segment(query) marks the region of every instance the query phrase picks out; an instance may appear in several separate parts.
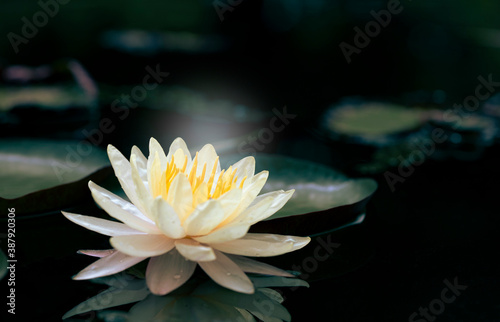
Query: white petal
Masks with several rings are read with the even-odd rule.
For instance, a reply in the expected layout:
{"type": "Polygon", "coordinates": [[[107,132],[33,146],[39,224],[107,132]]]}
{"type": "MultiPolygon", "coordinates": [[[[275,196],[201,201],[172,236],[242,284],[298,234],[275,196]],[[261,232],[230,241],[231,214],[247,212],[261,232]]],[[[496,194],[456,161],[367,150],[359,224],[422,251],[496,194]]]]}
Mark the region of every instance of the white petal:
{"type": "MultiPolygon", "coordinates": [[[[182,138],[179,137],[174,140],[170,146],[169,151],[167,157],[167,161],[170,162],[173,155],[180,149],[183,153],[182,152],[183,155],[188,157],[188,161],[187,168],[190,166],[191,162],[191,155],[189,150],[185,142],[182,138]]],[[[184,157],[182,157],[182,160],[175,160],[176,164],[181,164],[178,168],[181,168],[184,162],[184,157]]]]}
{"type": "Polygon", "coordinates": [[[245,223],[241,223],[233,224],[231,223],[215,230],[209,234],[205,235],[206,236],[193,237],[193,239],[206,244],[227,242],[233,240],[240,238],[246,235],[250,227],[251,226],[245,223]]]}
{"type": "Polygon", "coordinates": [[[108,256],[104,257],[100,259],[88,266],[77,274],[73,279],[78,280],[90,279],[105,276],[111,275],[122,271],[140,262],[147,257],[137,257],[129,256],[118,251],[108,256]]]}
{"type": "Polygon", "coordinates": [[[130,227],[147,233],[156,234],[162,233],[160,231],[150,219],[145,216],[136,206],[105,189],[97,185],[90,181],[89,186],[93,197],[97,204],[101,207],[112,217],[121,221],[130,227]]]}
{"type": "Polygon", "coordinates": [[[223,209],[225,216],[224,215],[224,220],[231,216],[238,207],[241,201],[242,197],[242,190],[237,188],[228,191],[218,198],[217,199],[223,209]]]}
{"type": "Polygon", "coordinates": [[[135,186],[133,182],[132,177],[130,162],[112,145],[108,145],[107,151],[111,164],[123,190],[126,194],[130,201],[135,205],[143,212],[142,204],[136,192],[135,186]]]}
{"type": "Polygon", "coordinates": [[[184,223],[184,227],[187,235],[192,236],[196,236],[205,235],[209,233],[220,224],[224,217],[224,212],[219,202],[215,199],[211,199],[197,206],[195,210],[191,213],[184,223]]]}
{"type": "Polygon", "coordinates": [[[282,191],[275,191],[264,194],[257,197],[252,204],[237,217],[234,221],[237,222],[245,222],[251,224],[253,224],[269,217],[278,211],[286,204],[293,194],[295,190],[290,190],[285,192],[281,190],[282,191]]]}
{"type": "Polygon", "coordinates": [[[247,179],[251,178],[254,176],[255,168],[255,158],[251,156],[249,156],[244,158],[232,165],[232,169],[236,169],[236,173],[235,174],[238,178],[238,184],[245,177],[247,177],[247,179]]]}
{"type": "Polygon", "coordinates": [[[232,261],[226,256],[220,252],[216,251],[216,260],[208,262],[199,262],[200,267],[217,283],[222,286],[237,292],[249,294],[254,294],[254,287],[251,281],[241,269],[232,261]]]}
{"type": "Polygon", "coordinates": [[[100,258],[108,256],[118,251],[114,249],[109,249],[107,250],[80,250],[76,253],[81,254],[82,254],[94,257],[98,257],[100,258]]]}
{"type": "Polygon", "coordinates": [[[148,287],[153,294],[160,295],[164,295],[174,290],[186,282],[192,275],[196,267],[196,263],[185,259],[184,257],[180,255],[176,249],[174,249],[169,252],[160,256],[154,257],[150,259],[146,272],[146,279],[148,287]]]}
{"type": "Polygon", "coordinates": [[[220,163],[217,159],[217,153],[214,148],[211,144],[206,144],[198,153],[198,165],[196,175],[201,176],[205,162],[206,164],[206,169],[205,176],[202,181],[208,182],[209,179],[216,161],[217,160],[216,168],[216,173],[221,173],[220,163]]]}
{"type": "Polygon", "coordinates": [[[212,244],[211,246],[216,249],[226,253],[238,255],[258,257],[265,256],[274,256],[283,254],[302,248],[310,242],[310,237],[305,237],[289,236],[269,234],[262,234],[248,233],[247,235],[239,239],[223,243],[212,244]]]}
{"type": "Polygon", "coordinates": [[[144,232],[131,228],[124,224],[112,221],[99,218],[70,213],[62,211],[62,213],[65,217],[71,221],[88,229],[99,233],[105,235],[110,236],[129,235],[140,234],[144,234],[144,232]]]}
{"type": "Polygon", "coordinates": [[[172,206],[183,222],[187,216],[193,211],[193,197],[191,185],[187,177],[182,173],[178,173],[171,183],[168,194],[167,198],[167,202],[172,206]]]}
{"type": "Polygon", "coordinates": [[[163,149],[156,139],[152,138],[151,138],[149,143],[149,147],[148,166],[147,164],[148,172],[150,168],[151,170],[151,165],[153,161],[156,154],[157,153],[160,159],[161,170],[164,172],[167,166],[167,157],[163,149]]]}
{"type": "Polygon", "coordinates": [[[152,211],[155,217],[156,223],[159,229],[167,236],[174,239],[183,238],[186,234],[182,225],[179,217],[172,206],[165,201],[162,197],[157,197],[154,202],[152,211]]]}
{"type": "Polygon", "coordinates": [[[205,261],[212,261],[216,259],[215,254],[212,248],[208,246],[204,246],[197,242],[189,239],[183,239],[179,240],[176,240],[175,243],[176,248],[182,256],[192,261],[198,262],[205,261]]]}
{"type": "Polygon", "coordinates": [[[229,258],[234,262],[245,272],[262,274],[267,275],[280,276],[289,277],[293,277],[295,276],[283,270],[267,264],[245,257],[234,255],[228,255],[229,258]]]}
{"type": "Polygon", "coordinates": [[[128,236],[116,236],[111,238],[110,241],[111,245],[117,250],[130,256],[147,257],[162,255],[171,250],[174,246],[174,240],[162,235],[130,235],[128,236]]]}
{"type": "Polygon", "coordinates": [[[148,184],[145,185],[140,175],[138,167],[138,163],[136,155],[132,153],[130,162],[132,175],[132,179],[134,183],[136,191],[137,196],[142,206],[142,209],[144,209],[144,213],[148,218],[153,219],[153,217],[151,214],[151,209],[153,201],[153,197],[148,188],[147,189],[148,184]]]}
{"type": "Polygon", "coordinates": [[[235,212],[230,218],[231,221],[235,218],[251,204],[260,192],[267,180],[269,174],[268,171],[262,171],[253,177],[246,180],[243,186],[243,193],[242,198],[240,204],[235,212]]]}
{"type": "Polygon", "coordinates": [[[148,173],[147,160],[143,153],[142,152],[138,147],[134,145],[132,148],[131,152],[131,156],[132,154],[136,156],[137,168],[139,175],[142,180],[144,185],[148,188],[148,173]]]}

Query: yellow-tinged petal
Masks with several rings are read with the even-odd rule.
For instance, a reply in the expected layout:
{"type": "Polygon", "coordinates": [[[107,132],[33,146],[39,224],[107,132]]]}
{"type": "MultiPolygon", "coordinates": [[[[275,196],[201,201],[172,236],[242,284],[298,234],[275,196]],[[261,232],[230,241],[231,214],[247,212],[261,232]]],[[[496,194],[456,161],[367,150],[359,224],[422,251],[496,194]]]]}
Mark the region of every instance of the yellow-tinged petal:
{"type": "Polygon", "coordinates": [[[99,233],[104,235],[111,236],[127,235],[140,234],[145,234],[144,232],[134,229],[124,224],[112,221],[94,217],[86,216],[81,215],[62,211],[62,213],[65,217],[71,221],[88,229],[99,233]]]}
{"type": "Polygon", "coordinates": [[[179,253],[187,259],[193,261],[197,262],[208,261],[212,261],[216,259],[215,254],[212,248],[208,246],[203,245],[191,239],[181,239],[175,241],[175,246],[179,253]]]}
{"type": "Polygon", "coordinates": [[[160,166],[162,171],[164,171],[167,165],[167,157],[163,149],[156,139],[152,138],[151,138],[149,143],[149,147],[148,168],[147,166],[149,172],[150,171],[152,162],[153,162],[155,155],[158,154],[160,161],[160,166]]]}
{"type": "Polygon", "coordinates": [[[108,145],[107,152],[112,166],[114,170],[116,176],[123,190],[126,194],[130,201],[142,212],[144,212],[140,198],[136,192],[135,185],[132,179],[131,168],[130,162],[112,145],[108,145]]]}
{"type": "Polygon", "coordinates": [[[268,275],[288,277],[293,277],[295,276],[281,269],[275,267],[246,257],[234,255],[228,255],[228,257],[240,267],[244,272],[261,274],[268,275]]]}
{"type": "Polygon", "coordinates": [[[213,170],[215,173],[219,173],[221,171],[217,153],[214,148],[211,144],[207,144],[198,152],[198,156],[197,169],[196,176],[202,176],[203,168],[206,163],[206,171],[204,176],[202,179],[203,181],[208,183],[213,170]]]}
{"type": "Polygon", "coordinates": [[[173,180],[169,188],[167,199],[167,201],[174,209],[179,216],[182,222],[193,210],[193,197],[192,192],[191,185],[187,178],[183,173],[179,173],[173,180]]]}
{"type": "Polygon", "coordinates": [[[123,253],[117,251],[112,254],[108,256],[101,258],[85,268],[72,278],[75,280],[80,280],[89,279],[111,275],[122,271],[140,262],[147,257],[137,257],[129,256],[123,253]]]}
{"type": "Polygon", "coordinates": [[[193,209],[199,205],[200,204],[208,200],[209,198],[208,190],[208,186],[206,182],[201,182],[199,186],[196,189],[193,194],[193,209]]]}
{"type": "Polygon", "coordinates": [[[200,267],[217,283],[222,286],[240,293],[253,294],[254,292],[254,286],[250,280],[238,265],[237,265],[221,252],[215,251],[216,256],[216,260],[207,262],[199,262],[200,267]]]}
{"type": "Polygon", "coordinates": [[[225,215],[224,220],[232,214],[238,207],[241,201],[242,197],[242,190],[237,188],[235,188],[228,191],[221,196],[217,199],[221,205],[223,209],[225,215]]]}
{"type": "Polygon", "coordinates": [[[232,169],[236,169],[236,174],[235,174],[239,179],[237,183],[238,185],[244,177],[246,177],[250,178],[254,176],[255,170],[255,159],[253,156],[249,156],[244,158],[232,165],[232,169]]]}
{"type": "MultiPolygon", "coordinates": [[[[180,163],[181,165],[177,167],[182,168],[182,164],[184,163],[184,156],[188,157],[188,161],[187,168],[191,164],[191,160],[192,161],[190,152],[185,142],[182,138],[178,137],[172,143],[169,148],[169,151],[167,156],[167,160],[169,163],[176,152],[180,149],[183,153],[183,157],[175,161],[180,163]]],[[[177,159],[177,156],[175,156],[175,159],[177,159]]]]}
{"type": "Polygon", "coordinates": [[[110,242],[113,247],[119,251],[130,256],[144,257],[148,257],[161,255],[171,250],[174,246],[174,240],[163,235],[130,235],[126,236],[116,236],[111,238],[110,242]]]}
{"type": "Polygon", "coordinates": [[[134,205],[105,189],[97,185],[90,181],[89,186],[93,197],[97,204],[103,208],[110,216],[121,221],[131,228],[152,234],[160,234],[161,232],[151,220],[147,217],[134,205]]]}
{"type": "Polygon", "coordinates": [[[283,207],[293,194],[294,190],[293,189],[288,191],[275,191],[264,194],[257,197],[252,204],[237,217],[233,222],[245,222],[249,224],[254,224],[265,219],[269,217],[275,213],[283,207]]]}
{"type": "Polygon", "coordinates": [[[167,253],[150,259],[146,272],[146,282],[151,292],[157,295],[164,295],[176,289],[185,283],[192,275],[196,267],[196,263],[185,259],[184,257],[180,255],[175,248],[167,253]]]}
{"type": "Polygon", "coordinates": [[[279,255],[300,249],[310,242],[310,238],[308,237],[288,236],[282,235],[249,233],[242,238],[231,241],[222,243],[211,244],[212,247],[223,252],[231,254],[255,257],[262,257],[279,255]]]}
{"type": "Polygon", "coordinates": [[[210,244],[215,243],[219,243],[231,241],[242,237],[246,235],[251,225],[244,223],[240,223],[234,224],[232,223],[227,225],[223,226],[204,236],[192,237],[196,240],[202,243],[210,244]]]}
{"type": "Polygon", "coordinates": [[[186,236],[184,229],[182,226],[181,221],[178,215],[175,211],[173,207],[160,197],[155,199],[153,207],[153,214],[155,218],[156,223],[159,229],[167,236],[174,239],[182,238],[186,236]]]}
{"type": "Polygon", "coordinates": [[[222,208],[219,202],[215,199],[211,199],[197,206],[197,207],[187,218],[184,223],[184,227],[187,235],[192,236],[198,236],[205,235],[209,233],[220,224],[224,217],[224,213],[222,208]]]}

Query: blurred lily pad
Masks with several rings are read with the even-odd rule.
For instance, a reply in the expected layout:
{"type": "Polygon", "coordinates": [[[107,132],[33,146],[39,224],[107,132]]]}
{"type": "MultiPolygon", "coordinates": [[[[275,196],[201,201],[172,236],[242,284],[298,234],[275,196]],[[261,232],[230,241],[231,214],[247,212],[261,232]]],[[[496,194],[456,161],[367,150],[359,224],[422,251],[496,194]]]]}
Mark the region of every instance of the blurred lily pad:
{"type": "MultiPolygon", "coordinates": [[[[328,232],[352,223],[360,223],[364,218],[365,207],[370,198],[377,188],[377,184],[375,180],[367,178],[352,179],[347,177],[338,171],[326,166],[303,160],[277,155],[256,155],[256,171],[268,170],[270,174],[262,193],[271,191],[295,189],[295,193],[287,204],[279,211],[265,221],[259,222],[252,226],[252,232],[270,232],[275,233],[301,235],[305,236],[328,232]]],[[[239,159],[241,155],[228,158],[232,161],[239,159]]]]}
{"type": "Polygon", "coordinates": [[[20,139],[6,139],[0,141],[0,207],[16,208],[16,214],[40,213],[67,207],[89,198],[87,183],[90,179],[99,183],[112,174],[106,153],[99,148],[84,141],[63,141],[20,139]]]}

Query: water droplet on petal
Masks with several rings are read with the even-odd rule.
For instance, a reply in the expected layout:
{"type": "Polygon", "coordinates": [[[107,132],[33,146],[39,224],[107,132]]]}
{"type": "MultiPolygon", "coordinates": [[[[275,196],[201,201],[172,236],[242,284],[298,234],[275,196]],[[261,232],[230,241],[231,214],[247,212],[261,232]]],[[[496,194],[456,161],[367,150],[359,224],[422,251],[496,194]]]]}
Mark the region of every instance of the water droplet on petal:
{"type": "Polygon", "coordinates": [[[181,275],[177,274],[178,275],[174,275],[174,279],[180,279],[181,275]]]}
{"type": "Polygon", "coordinates": [[[232,274],[228,272],[227,271],[226,275],[229,276],[232,274]]]}

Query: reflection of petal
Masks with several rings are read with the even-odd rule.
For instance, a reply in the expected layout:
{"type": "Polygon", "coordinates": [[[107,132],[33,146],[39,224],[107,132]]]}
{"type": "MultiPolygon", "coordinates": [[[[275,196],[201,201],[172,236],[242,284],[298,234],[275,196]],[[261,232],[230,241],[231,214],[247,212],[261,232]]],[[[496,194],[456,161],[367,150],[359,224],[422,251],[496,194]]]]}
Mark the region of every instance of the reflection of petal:
{"type": "Polygon", "coordinates": [[[158,321],[159,316],[159,312],[172,305],[176,298],[173,296],[161,296],[151,295],[142,301],[134,305],[130,310],[126,321],[133,322],[154,321],[155,317],[158,321]]]}
{"type": "Polygon", "coordinates": [[[204,235],[209,233],[220,224],[224,217],[224,213],[220,204],[217,199],[211,199],[197,206],[197,207],[189,216],[184,223],[184,227],[187,234],[191,236],[195,236],[204,235]]]}
{"type": "Polygon", "coordinates": [[[196,267],[196,263],[185,259],[182,255],[181,256],[175,248],[168,253],[150,259],[146,272],[147,285],[153,294],[164,295],[174,290],[186,282],[192,275],[196,267]]]}
{"type": "Polygon", "coordinates": [[[73,279],[78,280],[88,279],[111,275],[122,271],[140,262],[147,257],[137,257],[129,256],[120,252],[116,252],[100,259],[88,266],[77,274],[73,279]]]}
{"type": "Polygon", "coordinates": [[[176,240],[175,243],[176,248],[182,256],[192,261],[198,262],[203,261],[212,261],[216,259],[215,253],[211,247],[206,246],[202,245],[195,241],[191,239],[183,239],[179,240],[176,240]]]}
{"type": "Polygon", "coordinates": [[[250,233],[239,239],[223,243],[218,243],[212,244],[212,247],[223,252],[231,254],[256,257],[265,256],[275,256],[290,252],[301,248],[308,244],[311,238],[307,237],[289,236],[282,235],[250,233]]]}
{"type": "Polygon", "coordinates": [[[254,293],[254,288],[252,283],[243,271],[232,261],[225,255],[216,251],[216,260],[208,262],[199,262],[200,267],[218,284],[227,288],[238,292],[250,294],[254,293]]]}
{"type": "Polygon", "coordinates": [[[291,277],[295,276],[285,271],[270,265],[257,261],[253,260],[249,258],[235,255],[229,255],[228,257],[240,267],[244,272],[278,276],[291,277]]]}
{"type": "Polygon", "coordinates": [[[112,217],[121,221],[127,225],[133,228],[147,233],[156,234],[160,233],[159,229],[154,224],[149,218],[146,218],[136,206],[123,199],[109,191],[89,181],[89,187],[92,193],[94,200],[112,217]]]}
{"type": "Polygon", "coordinates": [[[107,290],[81,303],[65,314],[61,319],[65,319],[75,315],[80,314],[94,310],[100,310],[112,307],[131,303],[143,300],[149,294],[149,290],[145,287],[137,290],[123,289],[119,289],[112,287],[107,290]]]}
{"type": "Polygon", "coordinates": [[[154,203],[152,208],[152,212],[158,227],[165,235],[171,238],[183,238],[186,234],[179,218],[179,217],[171,205],[166,202],[162,197],[157,197],[154,203]]]}
{"type": "Polygon", "coordinates": [[[110,241],[111,245],[116,249],[130,256],[146,257],[162,255],[171,250],[174,246],[174,240],[162,235],[128,235],[126,236],[116,236],[111,238],[110,241]]]}
{"type": "Polygon", "coordinates": [[[99,218],[70,213],[62,211],[62,213],[66,218],[75,223],[90,230],[94,231],[107,236],[133,235],[136,234],[144,234],[144,232],[131,228],[124,224],[99,218]]]}

